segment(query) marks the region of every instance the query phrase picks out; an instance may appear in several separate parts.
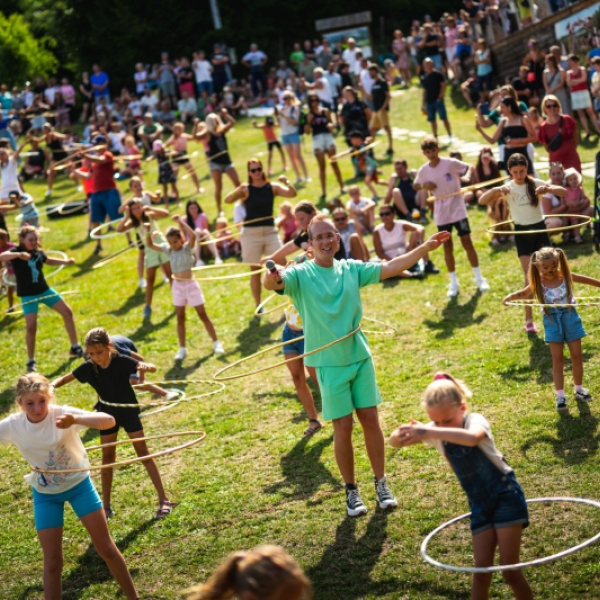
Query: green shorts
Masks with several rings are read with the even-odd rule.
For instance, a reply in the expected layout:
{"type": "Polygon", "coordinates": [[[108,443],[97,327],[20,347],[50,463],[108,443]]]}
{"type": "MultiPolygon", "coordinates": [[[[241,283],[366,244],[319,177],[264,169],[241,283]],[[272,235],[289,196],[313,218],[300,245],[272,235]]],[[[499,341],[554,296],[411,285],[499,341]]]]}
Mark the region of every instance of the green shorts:
{"type": "Polygon", "coordinates": [[[40,294],[29,296],[24,296],[20,298],[23,304],[22,309],[24,315],[31,314],[38,314],[39,302],[50,308],[63,299],[60,294],[50,287],[48,290],[40,294]]]}
{"type": "Polygon", "coordinates": [[[144,267],[147,269],[156,267],[160,267],[160,266],[170,262],[169,256],[165,253],[161,251],[157,251],[147,247],[145,249],[144,263],[144,267]]]}
{"type": "Polygon", "coordinates": [[[356,409],[373,407],[379,405],[382,401],[376,379],[374,366],[372,358],[368,358],[362,361],[341,367],[331,366],[317,367],[316,371],[319,383],[322,400],[322,415],[325,420],[334,420],[349,415],[356,409]]]}

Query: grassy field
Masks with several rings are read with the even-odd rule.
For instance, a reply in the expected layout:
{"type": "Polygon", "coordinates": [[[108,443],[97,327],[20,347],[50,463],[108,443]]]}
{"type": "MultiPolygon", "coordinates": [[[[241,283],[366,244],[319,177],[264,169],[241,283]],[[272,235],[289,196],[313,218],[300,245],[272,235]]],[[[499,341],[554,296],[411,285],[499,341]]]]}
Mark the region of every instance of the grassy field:
{"type": "MultiPolygon", "coordinates": [[[[109,524],[144,599],[175,600],[188,585],[205,579],[229,552],[266,542],[283,545],[307,571],[319,600],[398,599],[469,599],[470,576],[440,571],[424,563],[418,550],[423,537],[437,525],[468,510],[466,499],[450,469],[435,451],[419,446],[400,451],[388,449],[387,475],[401,507],[387,515],[375,508],[375,493],[359,426],[355,430],[357,478],[370,513],[359,521],[345,517],[343,490],[334,458],[331,424],[310,439],[302,437],[306,422],[286,368],[230,382],[223,394],[177,406],[145,420],[147,435],[194,429],[206,430],[207,440],[192,449],[159,460],[168,493],[180,504],[166,520],[154,521],[156,501],[151,482],[140,465],[119,469],[115,475],[113,506],[117,515],[109,524]]],[[[523,284],[514,247],[491,248],[485,233],[485,212],[476,208],[469,211],[474,240],[491,292],[479,294],[463,251],[457,250],[457,270],[462,290],[456,301],[446,299],[447,275],[443,272],[424,281],[396,281],[363,289],[364,314],[393,323],[399,332],[394,336],[369,336],[382,394],[381,420],[386,434],[411,417],[425,419],[419,397],[437,370],[444,369],[465,380],[474,390],[472,408],[489,418],[498,444],[513,466],[528,497],[567,496],[598,498],[600,388],[596,379],[600,363],[596,340],[600,330],[600,320],[594,307],[580,309],[589,336],[583,339],[585,382],[596,399],[589,405],[569,400],[570,412],[558,414],[554,407],[550,354],[541,336],[527,338],[520,309],[502,307],[501,298],[523,284]]],[[[228,352],[216,360],[209,339],[199,321],[188,312],[189,357],[178,367],[172,359],[178,346],[169,286],[157,285],[151,321],[142,322],[143,294],[137,287],[134,251],[100,269],[91,271],[93,243],[88,242],[86,216],[43,222],[51,230],[42,237],[45,248],[65,251],[77,261],[50,281],[58,291],[79,291],[67,299],[75,311],[79,337],[96,325],[131,337],[147,360],[158,365],[157,379],[209,379],[218,368],[278,341],[284,320],[279,313],[255,320],[247,279],[203,284],[207,309],[228,352]]],[[[0,447],[0,599],[5,600],[41,600],[42,557],[33,526],[31,492],[22,479],[28,466],[13,447],[0,447]]],[[[532,525],[524,534],[524,560],[555,553],[600,531],[600,512],[564,504],[531,507],[532,525]]],[[[106,600],[121,597],[103,562],[90,546],[88,537],[68,508],[64,536],[64,599],[106,600]]],[[[557,563],[527,571],[536,597],[561,600],[598,598],[600,549],[594,546],[557,563]]],[[[26,363],[23,317],[0,315],[0,418],[14,410],[13,386],[26,363]]],[[[40,371],[50,378],[69,372],[79,363],[68,358],[68,340],[59,315],[42,307],[39,318],[37,359],[40,371]]],[[[430,551],[442,561],[470,565],[471,552],[465,524],[440,537],[430,551]]],[[[242,120],[228,137],[233,157],[241,172],[248,157],[264,150],[261,133],[242,120]]],[[[411,90],[393,100],[392,124],[412,131],[429,129],[419,110],[420,92],[411,90]]],[[[566,248],[574,271],[600,278],[600,264],[590,241],[566,248]]],[[[467,141],[480,141],[473,127],[473,114],[459,103],[448,103],[455,135],[467,141]]],[[[60,390],[57,401],[91,409],[96,400],[90,387],[72,384],[60,390]]],[[[318,199],[317,167],[306,139],[306,159],[314,182],[299,190],[298,199],[318,199]]],[[[416,168],[424,162],[417,143],[395,142],[396,153],[416,168]]],[[[78,198],[72,182],[62,178],[56,185],[53,201],[78,198]]],[[[203,181],[208,193],[199,199],[212,220],[216,215],[211,182],[203,181]]],[[[510,598],[509,588],[495,575],[490,596],[495,599],[510,598]]],[[[124,246],[123,236],[105,242],[104,256],[124,246]]],[[[41,200],[45,188],[42,182],[28,183],[27,190],[41,200]]],[[[592,161],[597,147],[589,141],[582,149],[583,161],[592,161]]],[[[150,445],[155,451],[180,441],[166,439],[150,445]]],[[[155,189],[156,173],[152,168],[146,176],[148,189],[155,189]]],[[[192,194],[190,179],[181,183],[184,199],[192,194]]],[[[350,182],[352,166],[342,161],[343,176],[350,182]]],[[[96,431],[83,434],[87,445],[97,441],[96,431]]],[[[566,390],[571,390],[570,364],[567,360],[566,390]]],[[[189,386],[187,393],[205,391],[207,386],[189,386]]],[[[392,161],[382,158],[381,165],[387,175],[392,161]]],[[[328,181],[330,196],[337,189],[332,175],[328,181]]],[[[201,175],[207,174],[203,160],[196,159],[201,175]]],[[[431,257],[443,268],[441,251],[431,257]]],[[[280,359],[275,352],[259,364],[280,359]]],[[[377,155],[383,157],[385,143],[379,145],[377,155]]]]}

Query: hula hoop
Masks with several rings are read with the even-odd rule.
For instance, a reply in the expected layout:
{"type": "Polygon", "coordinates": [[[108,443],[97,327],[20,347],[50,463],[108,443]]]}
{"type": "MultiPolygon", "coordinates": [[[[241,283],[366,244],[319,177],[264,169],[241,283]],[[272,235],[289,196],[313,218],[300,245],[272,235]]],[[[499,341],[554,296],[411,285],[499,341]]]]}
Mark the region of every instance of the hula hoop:
{"type": "Polygon", "coordinates": [[[587,306],[595,306],[600,305],[600,296],[594,296],[590,297],[576,297],[577,303],[565,304],[551,304],[539,303],[533,299],[515,300],[507,302],[507,305],[512,306],[520,306],[560,308],[580,307],[587,306]]]}
{"type": "MultiPolygon", "coordinates": [[[[211,380],[162,380],[164,381],[150,382],[145,382],[142,384],[136,384],[132,385],[133,388],[142,387],[148,385],[167,385],[165,384],[178,385],[188,384],[192,383],[195,384],[220,385],[219,389],[213,391],[187,397],[186,395],[185,402],[217,394],[221,392],[226,388],[225,384],[211,380]]],[[[183,399],[178,400],[182,401],[183,399]]]]}
{"type": "MultiPolygon", "coordinates": [[[[66,203],[64,203],[51,207],[41,207],[38,211],[38,216],[47,216],[54,213],[59,211],[66,203]]],[[[24,219],[22,214],[15,215],[15,221],[20,222],[24,219]]]]}
{"type": "MultiPolygon", "coordinates": [[[[203,278],[191,278],[197,281],[213,281],[234,279],[254,276],[263,273],[267,270],[264,266],[257,263],[225,263],[218,265],[213,265],[198,267],[193,267],[191,271],[200,271],[232,267],[259,267],[259,269],[254,271],[250,271],[238,274],[203,278]]],[[[173,276],[174,280],[188,281],[190,279],[173,276]]]]}
{"type": "Polygon", "coordinates": [[[58,214],[62,216],[67,216],[75,213],[81,210],[86,206],[87,202],[83,201],[73,202],[77,205],[75,207],[71,207],[68,211],[63,210],[67,203],[63,203],[57,210],[58,214]]]}
{"type": "MultiPolygon", "coordinates": [[[[222,241],[226,241],[240,235],[241,231],[239,230],[219,238],[214,238],[208,241],[198,242],[198,246],[210,245],[210,244],[222,241]]],[[[272,216],[266,216],[258,218],[240,222],[235,224],[236,227],[247,225],[251,223],[259,222],[275,218],[272,216]]]]}
{"type": "Polygon", "coordinates": [[[115,219],[115,220],[102,224],[98,226],[90,231],[90,238],[96,240],[112,238],[125,233],[127,232],[110,231],[104,234],[98,234],[97,232],[101,230],[102,228],[111,226],[123,220],[121,219],[115,219]]]}
{"type": "Polygon", "coordinates": [[[95,450],[119,445],[127,443],[136,443],[149,440],[173,437],[187,436],[200,434],[198,438],[184,444],[165,450],[149,454],[149,455],[103,465],[91,466],[82,468],[70,469],[40,469],[31,466],[32,472],[62,474],[83,472],[125,466],[139,462],[145,461],[179,451],[192,446],[204,440],[207,434],[202,431],[187,431],[185,432],[175,432],[170,434],[166,434],[118,441],[86,448],[86,451],[95,450]]]}
{"type": "MultiPolygon", "coordinates": [[[[511,235],[554,233],[575,229],[587,225],[592,222],[592,217],[581,215],[573,215],[557,214],[555,215],[550,215],[546,218],[552,218],[556,217],[561,218],[572,218],[574,217],[582,219],[581,223],[559,227],[543,229],[541,230],[528,230],[520,231],[514,230],[510,231],[511,235]]],[[[505,225],[515,223],[512,219],[498,223],[486,228],[486,232],[492,234],[499,234],[503,232],[495,229],[496,228],[505,225]]]]}
{"type": "Polygon", "coordinates": [[[11,287],[16,287],[16,276],[13,274],[9,274],[7,269],[3,269],[2,272],[2,276],[1,280],[4,285],[11,287]],[[9,278],[12,277],[12,279],[9,278]]]}
{"type": "Polygon", "coordinates": [[[433,202],[445,199],[450,198],[459,194],[463,194],[466,192],[475,191],[486,187],[492,184],[498,183],[503,181],[509,178],[511,176],[504,176],[484,182],[473,184],[460,189],[459,191],[448,194],[443,195],[438,197],[433,195],[427,198],[427,202],[433,202]]]}
{"type": "Polygon", "coordinates": [[[99,268],[108,264],[117,258],[129,251],[136,248],[141,248],[141,243],[136,242],[132,245],[129,245],[100,260],[92,265],[92,269],[99,268]]]}
{"type": "Polygon", "coordinates": [[[286,302],[278,305],[266,311],[260,312],[267,304],[269,302],[276,297],[280,297],[278,294],[274,293],[258,305],[254,312],[254,316],[261,317],[270,314],[279,310],[284,309],[288,306],[292,304],[291,300],[288,298],[286,302]]]}
{"type": "MultiPolygon", "coordinates": [[[[478,573],[489,573],[523,569],[528,567],[540,565],[557,560],[574,553],[600,540],[600,533],[599,533],[579,544],[561,552],[545,557],[522,563],[518,563],[510,565],[502,565],[486,567],[459,567],[445,564],[435,560],[427,554],[427,546],[434,535],[453,524],[470,516],[472,513],[466,513],[447,522],[438,527],[433,531],[424,539],[421,545],[421,553],[425,561],[434,566],[447,570],[455,572],[478,573]]],[[[538,498],[525,500],[528,503],[567,502],[585,504],[600,508],[600,502],[595,501],[582,498],[558,497],[550,497],[548,498],[538,498]]]]}
{"type": "Polygon", "coordinates": [[[77,290],[71,290],[69,291],[57,292],[54,294],[50,294],[32,300],[28,300],[24,302],[17,304],[13,306],[13,310],[8,310],[4,312],[4,314],[17,315],[21,314],[23,312],[22,308],[19,308],[31,303],[40,301],[49,298],[53,298],[57,296],[61,296],[77,294],[80,292],[77,290]]]}
{"type": "Polygon", "coordinates": [[[139,417],[140,419],[160,413],[170,409],[178,405],[180,401],[176,401],[173,403],[154,410],[147,412],[140,413],[139,417]]]}
{"type": "MultiPolygon", "coordinates": [[[[120,408],[140,408],[146,406],[158,406],[169,405],[177,403],[186,399],[186,395],[184,391],[180,390],[169,390],[174,391],[179,393],[178,397],[172,400],[160,400],[145,402],[139,402],[134,404],[130,404],[112,403],[105,401],[98,397],[98,401],[103,404],[108,406],[120,408]]],[[[139,384],[143,386],[148,384],[139,384]]]]}
{"type": "Polygon", "coordinates": [[[397,331],[394,326],[389,323],[385,322],[369,317],[362,316],[362,318],[368,321],[386,326],[389,330],[385,331],[363,330],[364,333],[382,335],[394,335],[397,331]]]}
{"type": "MultiPolygon", "coordinates": [[[[279,367],[287,364],[292,361],[299,360],[328,348],[349,338],[360,330],[360,324],[356,329],[342,337],[319,348],[310,351],[287,360],[281,361],[272,365],[256,369],[237,375],[222,377],[221,374],[232,368],[267,352],[271,351],[289,344],[291,342],[282,342],[268,348],[259,351],[253,354],[238,360],[220,369],[213,375],[213,379],[217,382],[219,382],[241,378],[249,376],[279,367]]],[[[304,339],[304,335],[295,339],[294,341],[299,341],[304,339]]]]}
{"type": "MultiPolygon", "coordinates": [[[[58,258],[63,260],[67,260],[68,258],[67,254],[61,251],[53,250],[47,250],[46,255],[50,258],[58,258]],[[49,256],[49,254],[53,254],[58,255],[57,257],[49,256]]],[[[66,265],[58,265],[58,267],[47,275],[45,277],[46,280],[54,276],[62,270],[66,265]]]]}

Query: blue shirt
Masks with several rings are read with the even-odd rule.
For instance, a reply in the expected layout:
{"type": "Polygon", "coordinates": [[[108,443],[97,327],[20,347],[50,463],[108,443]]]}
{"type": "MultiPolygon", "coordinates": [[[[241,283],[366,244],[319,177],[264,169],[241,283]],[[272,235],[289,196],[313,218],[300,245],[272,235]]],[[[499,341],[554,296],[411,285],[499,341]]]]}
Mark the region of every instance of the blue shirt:
{"type": "MultiPolygon", "coordinates": [[[[93,85],[102,85],[109,82],[108,74],[101,72],[97,74],[92,74],[90,78],[90,83],[93,85]]],[[[108,86],[102,91],[100,91],[95,88],[93,90],[94,97],[109,96],[109,91],[108,86]]]]}

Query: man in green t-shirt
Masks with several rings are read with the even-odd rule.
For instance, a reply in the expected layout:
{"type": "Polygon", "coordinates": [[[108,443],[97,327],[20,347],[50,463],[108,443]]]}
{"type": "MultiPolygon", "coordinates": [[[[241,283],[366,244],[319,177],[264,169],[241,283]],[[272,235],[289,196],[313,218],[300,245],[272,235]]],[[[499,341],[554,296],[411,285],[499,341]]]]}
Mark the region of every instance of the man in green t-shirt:
{"type": "MultiPolygon", "coordinates": [[[[440,232],[410,252],[381,263],[367,263],[351,260],[336,261],[334,256],[339,247],[340,236],[329,215],[317,215],[308,227],[309,243],[314,253],[314,259],[291,267],[281,272],[267,272],[264,278],[264,288],[289,296],[303,319],[305,336],[305,352],[314,350],[345,336],[359,327],[362,317],[362,307],[359,288],[399,275],[448,240],[448,232],[440,232]]],[[[372,356],[366,339],[361,330],[347,339],[304,359],[304,365],[315,367],[321,392],[324,418],[332,421],[334,430],[334,450],[339,469],[346,486],[346,507],[348,516],[366,515],[367,510],[359,495],[355,478],[354,451],[352,443],[353,411],[355,411],[363,429],[366,449],[374,472],[377,498],[380,509],[396,508],[397,501],[387,485],[385,474],[385,457],[384,438],[379,421],[377,407],[381,400],[376,380],[372,356]]]]}

